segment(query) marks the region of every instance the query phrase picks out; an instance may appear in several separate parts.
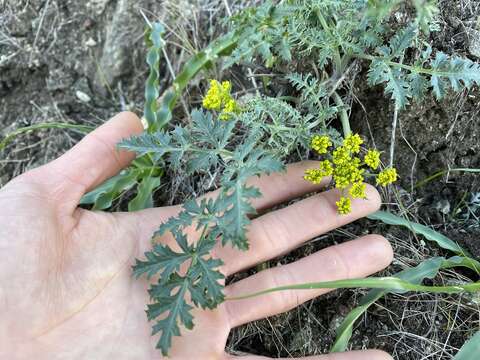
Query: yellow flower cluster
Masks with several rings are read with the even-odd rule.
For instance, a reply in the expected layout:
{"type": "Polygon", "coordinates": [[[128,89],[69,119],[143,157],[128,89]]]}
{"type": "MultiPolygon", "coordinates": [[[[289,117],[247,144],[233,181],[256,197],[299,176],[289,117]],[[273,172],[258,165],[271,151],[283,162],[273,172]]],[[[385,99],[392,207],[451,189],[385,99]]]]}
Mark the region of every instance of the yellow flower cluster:
{"type": "Polygon", "coordinates": [[[364,159],[365,164],[369,166],[372,170],[376,170],[379,167],[380,163],[380,152],[376,150],[370,149],[365,156],[364,159]]]}
{"type": "Polygon", "coordinates": [[[213,110],[221,112],[219,118],[221,120],[229,120],[233,114],[238,111],[238,106],[236,102],[233,98],[231,94],[231,90],[232,86],[230,81],[224,81],[221,83],[216,80],[210,80],[210,86],[207,93],[203,99],[202,105],[205,109],[209,110],[213,110]]]}
{"type": "Polygon", "coordinates": [[[366,197],[366,184],[362,182],[355,182],[357,183],[353,183],[349,190],[349,194],[350,194],[352,198],[360,198],[365,199],[366,197]]]}
{"type": "Polygon", "coordinates": [[[320,162],[319,167],[318,169],[307,169],[305,173],[304,179],[309,181],[313,183],[314,184],[319,184],[323,178],[327,176],[331,176],[333,173],[333,168],[332,164],[329,160],[325,160],[320,162]]]}
{"type": "Polygon", "coordinates": [[[360,147],[363,143],[363,141],[359,135],[357,134],[351,134],[344,139],[343,146],[349,151],[353,154],[358,154],[360,151],[360,147]]]}
{"type": "Polygon", "coordinates": [[[364,169],[360,168],[361,163],[360,159],[355,157],[353,158],[349,156],[348,160],[342,159],[342,162],[336,163],[334,158],[334,163],[336,166],[334,170],[333,175],[336,187],[340,189],[344,189],[353,184],[359,182],[363,182],[364,178],[363,175],[364,169]]]}
{"type": "MultiPolygon", "coordinates": [[[[319,162],[319,168],[309,169],[305,172],[304,179],[316,184],[320,183],[322,179],[331,175],[336,188],[340,189],[341,193],[340,199],[336,202],[338,213],[344,215],[351,212],[351,200],[356,198],[365,199],[366,195],[365,170],[368,168],[375,171],[380,165],[380,152],[373,149],[368,150],[362,160],[357,154],[361,153],[362,138],[357,134],[351,134],[344,139],[342,145],[337,147],[331,151],[327,149],[333,145],[331,140],[328,136],[320,135],[314,136],[311,141],[311,148],[319,154],[326,154],[329,158],[319,162]]],[[[380,172],[377,176],[377,184],[384,186],[392,183],[397,180],[397,171],[393,168],[389,168],[380,172]]]]}
{"type": "Polygon", "coordinates": [[[377,185],[386,186],[396,181],[398,176],[395,168],[387,168],[379,173],[377,179],[376,178],[377,184],[377,185]]]}
{"type": "Polygon", "coordinates": [[[342,196],[339,201],[336,202],[337,208],[338,213],[342,215],[346,215],[351,212],[351,199],[347,197],[344,197],[342,196]]]}
{"type": "Polygon", "coordinates": [[[328,147],[330,147],[333,145],[329,137],[320,135],[316,135],[312,137],[311,144],[311,148],[319,154],[326,154],[328,150],[328,147]]]}

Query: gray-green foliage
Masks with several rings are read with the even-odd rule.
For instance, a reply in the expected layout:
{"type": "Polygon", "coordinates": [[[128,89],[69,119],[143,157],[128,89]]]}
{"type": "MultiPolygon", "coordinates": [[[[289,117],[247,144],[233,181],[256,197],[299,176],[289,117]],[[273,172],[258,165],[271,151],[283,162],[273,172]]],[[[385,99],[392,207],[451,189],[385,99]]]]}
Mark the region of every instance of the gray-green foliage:
{"type": "MultiPolygon", "coordinates": [[[[279,142],[290,149],[303,143],[299,139],[309,137],[309,129],[305,129],[302,122],[278,124],[267,120],[260,127],[247,110],[240,117],[225,122],[218,120],[211,112],[193,111],[191,124],[183,127],[178,126],[171,130],[143,134],[124,141],[119,146],[142,155],[148,154],[162,156],[170,168],[182,170],[191,175],[208,171],[217,171],[222,174],[219,180],[220,192],[215,199],[191,200],[186,202],[180,214],[161,225],[156,235],[171,233],[177,241],[178,251],[166,245],[156,244],[152,251],[145,254],[147,260],[137,260],[133,271],[136,276],[145,274],[149,277],[159,274],[159,280],[149,288],[152,301],[147,310],[148,318],[152,320],[162,317],[154,326],[154,333],[161,332],[158,346],[164,354],[168,353],[172,336],[179,335],[179,321],[188,328],[193,327],[192,308],[186,301],[187,296],[191,298],[195,306],[212,309],[224,300],[220,281],[223,277],[218,268],[223,262],[208,255],[220,238],[223,246],[229,245],[242,250],[248,249],[246,229],[255,210],[250,203],[252,199],[261,196],[260,190],[246,183],[247,179],[261,174],[282,171],[284,154],[278,150],[279,142]],[[195,223],[199,239],[186,232],[186,228],[195,223]],[[284,133],[277,133],[278,126],[289,130],[284,133]],[[273,138],[277,139],[272,143],[263,140],[273,138]],[[180,270],[185,263],[187,270],[180,270]]],[[[266,106],[258,99],[254,111],[266,106]]]]}
{"type": "Polygon", "coordinates": [[[434,54],[425,39],[437,10],[436,1],[418,0],[407,1],[392,0],[388,1],[370,0],[294,0],[277,3],[268,0],[258,7],[247,10],[234,17],[232,31],[238,34],[239,42],[227,65],[244,62],[251,62],[259,58],[269,67],[275,67],[287,71],[306,58],[311,59],[311,63],[315,65],[317,72],[323,71],[314,81],[322,83],[324,91],[333,92],[340,84],[334,80],[340,80],[354,60],[366,61],[369,68],[368,80],[371,85],[384,84],[386,94],[394,100],[397,109],[404,109],[412,99],[420,102],[430,89],[438,99],[442,99],[449,88],[458,91],[480,83],[480,65],[468,59],[455,56],[449,56],[441,52],[434,54]],[[407,11],[416,11],[415,16],[397,28],[391,28],[390,15],[401,6],[407,6],[407,11]]]}

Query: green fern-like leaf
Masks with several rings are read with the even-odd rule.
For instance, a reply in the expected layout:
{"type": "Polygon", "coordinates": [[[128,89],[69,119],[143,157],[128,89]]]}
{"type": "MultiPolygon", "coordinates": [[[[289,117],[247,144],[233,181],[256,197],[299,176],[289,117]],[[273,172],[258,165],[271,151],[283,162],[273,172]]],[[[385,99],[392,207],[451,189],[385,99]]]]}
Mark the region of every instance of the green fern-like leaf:
{"type": "Polygon", "coordinates": [[[225,245],[229,243],[241,250],[248,250],[248,245],[246,234],[246,228],[250,223],[249,216],[257,213],[250,203],[251,199],[260,197],[262,195],[257,188],[252,187],[248,187],[240,181],[232,181],[227,188],[229,190],[224,190],[219,200],[220,205],[225,211],[223,216],[219,219],[218,224],[222,232],[222,244],[225,245]]]}
{"type": "Polygon", "coordinates": [[[474,84],[480,85],[480,64],[465,58],[455,57],[449,57],[445,54],[441,52],[437,52],[435,59],[431,63],[431,85],[435,94],[438,99],[442,99],[445,95],[447,87],[447,80],[448,80],[453,90],[457,92],[464,88],[468,89],[474,84]]]}
{"type": "Polygon", "coordinates": [[[203,173],[211,167],[221,167],[223,174],[220,179],[222,190],[216,199],[186,200],[181,213],[161,224],[154,236],[161,236],[168,233],[174,236],[179,249],[160,244],[155,245],[152,250],[145,253],[145,259],[137,259],[134,269],[135,277],[146,276],[149,280],[158,276],[158,281],[152,285],[149,291],[152,301],[147,310],[148,319],[155,321],[152,333],[161,335],[157,345],[163,354],[167,354],[173,337],[181,335],[180,324],[188,329],[194,326],[191,311],[194,306],[211,310],[224,300],[222,281],[224,277],[218,270],[223,264],[220,259],[213,259],[210,254],[220,238],[223,245],[229,245],[244,250],[248,248],[246,228],[250,222],[249,216],[256,214],[250,200],[261,196],[258,189],[246,185],[246,180],[252,176],[283,170],[283,164],[268,148],[263,146],[261,139],[269,135],[269,128],[255,126],[255,122],[244,119],[239,115],[239,120],[219,121],[210,113],[195,110],[192,114],[192,122],[187,126],[175,128],[171,130],[139,135],[123,141],[119,146],[143,154],[158,154],[166,157],[166,161],[171,167],[186,169],[192,173],[203,173]],[[193,223],[201,235],[199,240],[191,239],[186,231],[193,223]],[[191,298],[191,304],[185,300],[191,298]]]}
{"type": "Polygon", "coordinates": [[[395,101],[395,105],[397,109],[402,109],[409,104],[408,98],[411,97],[411,93],[409,83],[405,78],[405,74],[400,69],[392,68],[382,59],[377,59],[372,62],[368,76],[369,85],[376,85],[382,83],[386,83],[385,90],[386,94],[391,94],[392,99],[395,101]]]}
{"type": "Polygon", "coordinates": [[[415,26],[411,25],[401,30],[395,34],[390,41],[389,50],[390,48],[389,55],[392,58],[402,57],[407,49],[412,46],[413,42],[417,36],[417,30],[415,26]]]}
{"type": "Polygon", "coordinates": [[[157,321],[153,326],[152,335],[160,333],[160,337],[157,346],[161,350],[163,355],[167,355],[173,336],[180,336],[181,332],[179,325],[183,324],[187,329],[192,329],[194,325],[191,313],[193,307],[185,300],[190,298],[195,306],[212,309],[224,300],[223,286],[219,281],[225,277],[217,270],[223,263],[218,259],[213,259],[208,255],[217,241],[213,238],[202,236],[196,245],[188,244],[187,237],[182,231],[184,222],[170,223],[170,229],[182,252],[173,251],[170,247],[161,244],[155,245],[154,250],[146,253],[147,261],[137,260],[134,269],[134,275],[138,277],[145,274],[149,278],[156,275],[160,276],[158,282],[150,287],[149,293],[153,302],[147,307],[147,316],[150,321],[157,321]],[[184,275],[180,273],[181,265],[189,267],[184,275]]]}

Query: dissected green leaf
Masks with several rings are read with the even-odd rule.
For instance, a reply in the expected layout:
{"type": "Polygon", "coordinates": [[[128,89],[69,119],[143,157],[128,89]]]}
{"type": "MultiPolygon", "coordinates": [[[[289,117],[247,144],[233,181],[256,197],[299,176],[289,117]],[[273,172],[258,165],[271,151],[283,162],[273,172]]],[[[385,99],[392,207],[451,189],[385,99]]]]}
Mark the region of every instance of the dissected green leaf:
{"type": "Polygon", "coordinates": [[[399,110],[405,108],[409,103],[409,99],[411,95],[410,87],[408,82],[405,78],[405,75],[403,71],[399,69],[390,67],[387,62],[381,59],[377,59],[372,62],[368,75],[368,80],[371,85],[376,85],[382,83],[386,83],[385,90],[385,94],[391,94],[392,99],[395,101],[395,107],[399,110]]]}
{"type": "MultiPolygon", "coordinates": [[[[196,245],[188,244],[187,236],[182,232],[184,222],[175,222],[170,222],[168,227],[161,231],[170,231],[174,236],[180,249],[179,251],[172,250],[168,245],[156,244],[153,250],[145,253],[146,260],[136,260],[133,270],[135,277],[146,275],[149,279],[155,276],[159,277],[157,282],[151,285],[149,291],[152,301],[147,310],[147,316],[150,321],[155,321],[152,334],[160,333],[160,337],[156,347],[161,349],[163,355],[167,355],[173,336],[180,336],[181,332],[179,325],[183,324],[188,330],[194,327],[191,311],[193,307],[186,302],[189,297],[195,305],[203,308],[213,309],[224,299],[223,286],[219,281],[225,278],[217,269],[223,264],[221,260],[211,258],[209,254],[216,243],[216,239],[202,236],[196,245]],[[185,271],[182,276],[181,271],[185,271]]],[[[201,215],[204,211],[205,201],[198,206],[201,215]]],[[[183,216],[190,216],[187,210],[183,216]]]]}
{"type": "Polygon", "coordinates": [[[393,59],[394,58],[403,57],[405,52],[408,48],[412,46],[413,42],[417,36],[417,31],[415,26],[411,25],[399,31],[391,38],[389,46],[389,51],[388,56],[393,59]]]}
{"type": "Polygon", "coordinates": [[[145,274],[148,279],[158,274],[162,276],[167,280],[173,272],[178,271],[183,263],[191,259],[191,249],[185,253],[178,253],[172,250],[170,247],[161,245],[155,245],[152,251],[145,252],[146,261],[139,260],[137,259],[133,269],[133,273],[137,278],[145,274]]]}
{"type": "Polygon", "coordinates": [[[417,73],[410,73],[408,76],[408,80],[412,94],[412,98],[414,98],[416,102],[420,102],[424,98],[429,86],[429,83],[425,76],[421,74],[417,73]]]}
{"type": "Polygon", "coordinates": [[[246,234],[246,226],[250,224],[249,216],[257,212],[250,203],[251,199],[260,197],[261,193],[257,188],[245,186],[241,181],[234,181],[230,184],[226,183],[227,187],[222,193],[219,200],[220,205],[224,210],[224,214],[219,222],[222,230],[222,245],[229,243],[241,250],[248,250],[248,245],[246,234]]]}
{"type": "Polygon", "coordinates": [[[448,80],[453,90],[457,92],[464,88],[468,89],[474,84],[480,85],[480,64],[474,62],[466,58],[454,57],[449,57],[445,54],[441,52],[437,52],[435,59],[431,63],[432,71],[431,84],[435,94],[438,99],[442,99],[445,95],[447,86],[446,81],[448,80]]]}
{"type": "MultiPolygon", "coordinates": [[[[183,324],[188,329],[192,329],[194,325],[191,313],[193,307],[188,304],[185,299],[188,289],[189,282],[187,278],[180,278],[167,296],[155,298],[156,302],[154,305],[149,305],[147,312],[147,317],[151,320],[158,318],[161,314],[167,313],[166,317],[156,321],[152,329],[152,335],[159,333],[161,334],[156,347],[162,351],[162,355],[168,356],[168,350],[170,349],[173,336],[181,336],[179,324],[183,324]]],[[[162,287],[169,289],[171,284],[162,284],[162,287]]]]}

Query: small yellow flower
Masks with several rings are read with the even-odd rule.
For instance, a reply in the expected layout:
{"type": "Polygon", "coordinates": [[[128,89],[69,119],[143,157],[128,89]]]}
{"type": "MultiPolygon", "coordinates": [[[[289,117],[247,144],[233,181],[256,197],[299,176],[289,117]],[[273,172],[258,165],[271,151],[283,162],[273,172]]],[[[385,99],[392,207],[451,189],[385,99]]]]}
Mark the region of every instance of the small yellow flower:
{"type": "Polygon", "coordinates": [[[230,94],[232,86],[230,81],[224,81],[220,84],[217,80],[210,80],[210,86],[203,100],[202,104],[205,109],[210,110],[214,110],[222,112],[219,117],[220,120],[229,120],[233,114],[238,111],[238,106],[236,102],[230,94]]]}
{"type": "Polygon", "coordinates": [[[325,160],[320,162],[319,169],[321,170],[322,174],[322,176],[331,176],[333,173],[333,168],[332,164],[329,160],[325,160]]]}
{"type": "Polygon", "coordinates": [[[365,199],[366,197],[366,184],[362,182],[356,182],[354,183],[353,183],[349,190],[349,194],[353,197],[351,198],[360,198],[365,199]]]}
{"type": "Polygon", "coordinates": [[[352,153],[356,154],[360,152],[360,145],[364,144],[363,143],[363,141],[361,138],[358,134],[350,134],[345,138],[343,142],[343,146],[352,153]]]}
{"type": "Polygon", "coordinates": [[[319,167],[318,169],[307,169],[305,172],[304,179],[313,183],[314,184],[319,184],[322,180],[324,177],[332,175],[333,171],[333,167],[330,161],[329,160],[325,160],[320,162],[319,167]]]}
{"type": "Polygon", "coordinates": [[[223,92],[223,93],[230,94],[232,87],[232,85],[230,81],[223,81],[221,85],[223,92]]]}
{"type": "Polygon", "coordinates": [[[314,135],[311,141],[311,148],[317,152],[319,154],[323,154],[327,153],[328,149],[328,147],[332,146],[332,142],[328,136],[320,135],[314,135]]]}
{"type": "Polygon", "coordinates": [[[348,150],[345,147],[341,146],[334,150],[332,154],[333,158],[333,163],[338,166],[347,163],[351,161],[351,157],[348,150]]]}
{"type": "Polygon", "coordinates": [[[210,110],[220,110],[220,109],[222,105],[223,94],[223,90],[218,81],[214,80],[210,80],[210,86],[203,100],[202,104],[205,109],[210,110]]]}
{"type": "Polygon", "coordinates": [[[320,184],[320,183],[323,178],[322,173],[320,169],[307,169],[305,172],[304,179],[314,184],[320,184]]]}
{"type": "Polygon", "coordinates": [[[338,214],[345,215],[351,212],[351,199],[347,197],[344,197],[342,196],[339,201],[336,202],[338,214]]]}
{"type": "Polygon", "coordinates": [[[233,116],[231,115],[237,112],[237,110],[238,110],[236,101],[232,98],[229,98],[225,103],[225,105],[222,112],[219,117],[220,120],[228,120],[233,116]]]}
{"type": "Polygon", "coordinates": [[[369,166],[371,169],[376,170],[380,164],[380,152],[376,150],[370,149],[365,156],[364,159],[365,164],[369,166]]]}
{"type": "Polygon", "coordinates": [[[377,179],[376,178],[377,185],[386,186],[396,181],[398,176],[395,168],[387,168],[378,174],[377,179]]]}

